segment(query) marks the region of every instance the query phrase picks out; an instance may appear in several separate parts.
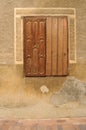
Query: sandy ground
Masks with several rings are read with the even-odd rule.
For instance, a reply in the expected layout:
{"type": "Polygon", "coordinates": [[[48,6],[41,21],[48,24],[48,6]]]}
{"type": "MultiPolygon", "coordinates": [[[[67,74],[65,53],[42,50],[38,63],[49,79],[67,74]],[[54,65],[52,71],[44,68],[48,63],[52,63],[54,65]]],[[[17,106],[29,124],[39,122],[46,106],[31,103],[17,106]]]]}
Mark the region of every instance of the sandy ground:
{"type": "Polygon", "coordinates": [[[14,108],[10,108],[4,107],[5,108],[0,108],[0,118],[6,119],[10,118],[12,119],[16,118],[20,119],[18,118],[22,119],[20,118],[25,119],[29,119],[27,118],[32,119],[54,119],[60,117],[85,117],[86,115],[86,106],[81,105],[76,102],[71,103],[71,102],[66,104],[59,107],[54,107],[54,106],[50,104],[45,102],[46,101],[41,100],[37,102],[35,102],[37,103],[33,105],[29,105],[25,107],[14,108]]]}
{"type": "MultiPolygon", "coordinates": [[[[83,105],[78,102],[69,102],[66,104],[56,107],[51,103],[50,98],[52,94],[58,91],[62,86],[67,77],[54,77],[48,78],[50,77],[44,78],[25,78],[23,74],[22,67],[23,66],[19,66],[1,65],[0,68],[0,118],[27,118],[31,119],[40,118],[49,118],[68,117],[82,117],[86,116],[86,105],[83,105]],[[40,88],[42,85],[46,85],[48,87],[49,91],[49,93],[45,94],[41,93],[40,88]]],[[[86,65],[73,65],[69,68],[70,76],[74,76],[80,80],[86,82],[86,65]]]]}

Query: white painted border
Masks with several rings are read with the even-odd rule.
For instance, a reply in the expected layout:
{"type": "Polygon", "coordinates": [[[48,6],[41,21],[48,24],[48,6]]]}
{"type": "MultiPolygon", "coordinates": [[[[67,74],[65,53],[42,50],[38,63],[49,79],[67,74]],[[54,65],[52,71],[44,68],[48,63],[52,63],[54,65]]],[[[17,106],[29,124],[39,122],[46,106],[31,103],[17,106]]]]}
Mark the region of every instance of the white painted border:
{"type": "Polygon", "coordinates": [[[33,9],[38,9],[36,10],[41,9],[41,10],[46,9],[51,9],[49,10],[54,9],[54,10],[58,9],[56,10],[61,9],[61,10],[64,9],[65,10],[66,9],[70,10],[69,9],[75,10],[75,8],[67,8],[57,7],[59,8],[54,7],[54,8],[51,7],[47,8],[49,7],[43,8],[45,7],[41,8],[43,7],[40,8],[40,7],[35,8],[31,7],[29,8],[13,8],[19,10],[24,9],[22,10],[33,9]]]}
{"type": "MultiPolygon", "coordinates": [[[[18,9],[19,10],[46,10],[44,9],[49,10],[63,10],[61,9],[66,10],[73,10],[74,12],[74,14],[61,14],[63,13],[57,14],[46,14],[48,13],[44,14],[43,13],[37,14],[33,14],[35,13],[28,14],[29,17],[30,16],[63,16],[74,17],[75,19],[74,20],[74,24],[75,28],[74,26],[75,30],[75,38],[74,36],[75,40],[75,60],[70,60],[69,58],[69,63],[76,63],[76,9],[74,8],[14,8],[14,60],[15,64],[23,64],[23,60],[21,61],[17,61],[16,58],[16,19],[17,17],[22,18],[22,17],[21,13],[20,15],[16,13],[18,9]]],[[[69,42],[69,48],[70,46],[70,40],[69,42]]],[[[26,14],[27,15],[23,15],[23,16],[27,16],[28,15],[26,14]]],[[[70,59],[70,55],[69,53],[69,57],[70,59]]],[[[23,24],[22,21],[21,24],[23,24]]],[[[22,36],[22,31],[21,34],[22,36]]],[[[22,38],[21,40],[23,40],[22,38]]]]}
{"type": "Polygon", "coordinates": [[[16,8],[14,8],[14,63],[17,64],[16,57],[16,8]]]}
{"type": "Polygon", "coordinates": [[[74,10],[75,16],[75,22],[74,27],[75,25],[74,29],[75,27],[75,63],[77,63],[77,55],[76,42],[76,10],[74,10]]]}

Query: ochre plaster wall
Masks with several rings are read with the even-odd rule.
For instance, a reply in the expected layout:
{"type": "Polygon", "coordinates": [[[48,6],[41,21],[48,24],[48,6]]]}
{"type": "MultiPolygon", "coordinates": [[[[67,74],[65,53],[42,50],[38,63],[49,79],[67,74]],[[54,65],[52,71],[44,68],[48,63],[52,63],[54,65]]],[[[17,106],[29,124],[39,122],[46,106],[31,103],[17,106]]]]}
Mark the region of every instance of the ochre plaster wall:
{"type": "Polygon", "coordinates": [[[52,7],[74,8],[76,9],[76,33],[77,51],[77,62],[84,63],[86,63],[86,0],[53,0],[20,0],[0,0],[0,64],[14,64],[14,8],[35,7],[52,7]]]}
{"type": "MultiPolygon", "coordinates": [[[[53,93],[58,91],[62,86],[62,85],[66,79],[66,77],[60,78],[62,77],[40,78],[25,78],[23,74],[23,66],[21,65],[15,66],[17,65],[11,65],[14,64],[14,8],[21,8],[28,7],[26,8],[33,7],[53,7],[76,8],[76,32],[77,52],[77,62],[80,63],[86,63],[86,0],[0,0],[0,64],[12,64],[10,65],[0,65],[0,104],[1,108],[3,106],[12,107],[30,105],[30,106],[36,102],[40,105],[39,99],[43,98],[43,99],[47,101],[51,95],[53,93]],[[48,97],[46,94],[44,95],[41,94],[40,89],[41,85],[45,85],[49,88],[49,92],[48,97]]],[[[74,76],[79,79],[85,81],[86,81],[86,65],[77,64],[79,65],[74,65],[70,66],[69,71],[69,76],[74,76]]],[[[0,116],[4,116],[2,110],[1,113],[2,113],[0,116]]],[[[7,117],[8,117],[8,110],[7,112],[7,117]]],[[[20,114],[20,118],[22,115],[23,114],[20,114]]],[[[14,110],[14,114],[18,112],[15,112],[14,110]]],[[[26,111],[25,111],[27,116],[28,116],[26,111]]],[[[31,113],[33,113],[29,111],[30,110],[27,110],[31,113]]],[[[42,107],[45,108],[46,106],[42,107]]],[[[6,109],[2,109],[5,110],[6,112],[6,109]]],[[[9,116],[9,117],[13,117],[11,116],[9,116]]]]}

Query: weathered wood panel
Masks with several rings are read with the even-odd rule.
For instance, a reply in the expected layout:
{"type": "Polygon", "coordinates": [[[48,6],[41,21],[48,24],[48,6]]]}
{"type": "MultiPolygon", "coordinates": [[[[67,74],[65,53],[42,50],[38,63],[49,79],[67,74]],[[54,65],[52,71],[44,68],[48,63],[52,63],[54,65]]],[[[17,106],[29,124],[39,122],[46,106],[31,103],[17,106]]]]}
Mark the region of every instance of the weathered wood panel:
{"type": "Polygon", "coordinates": [[[28,18],[24,19],[24,50],[25,52],[24,56],[25,72],[27,76],[63,76],[68,74],[68,24],[67,17],[62,17],[62,16],[60,17],[46,17],[45,19],[32,17],[33,18],[28,18]]]}
{"type": "Polygon", "coordinates": [[[45,46],[46,42],[45,44],[46,36],[46,25],[45,20],[41,20],[39,23],[39,35],[38,40],[39,38],[38,42],[39,46],[39,66],[38,64],[39,68],[39,75],[41,76],[45,76],[46,70],[46,58],[45,60],[46,56],[46,50],[45,52],[46,47],[45,46]]]}
{"type": "Polygon", "coordinates": [[[64,17],[63,20],[63,73],[61,74],[66,75],[68,74],[68,24],[67,17],[64,17]]]}
{"type": "Polygon", "coordinates": [[[68,73],[68,26],[67,17],[59,17],[58,20],[59,21],[58,24],[58,59],[57,57],[58,61],[58,66],[57,64],[58,68],[58,74],[56,75],[67,75],[68,73]]]}
{"type": "Polygon", "coordinates": [[[53,18],[49,17],[48,17],[46,21],[46,75],[49,76],[51,75],[51,68],[52,70],[51,65],[51,53],[52,55],[51,48],[51,30],[52,32],[51,27],[51,19],[53,18]]]}
{"type": "Polygon", "coordinates": [[[51,64],[52,68],[52,75],[57,75],[57,66],[58,68],[57,63],[57,50],[58,46],[57,41],[57,32],[58,28],[57,24],[58,26],[57,20],[59,20],[55,17],[53,18],[52,19],[52,32],[51,36],[52,40],[52,49],[51,53],[52,57],[51,56],[52,62],[51,61],[52,66],[51,64]]]}
{"type": "Polygon", "coordinates": [[[58,25],[59,23],[58,27],[59,25],[58,30],[58,75],[62,75],[63,63],[62,65],[63,56],[62,58],[63,54],[63,21],[62,17],[59,17],[58,21],[59,21],[58,25]]]}
{"type": "Polygon", "coordinates": [[[28,17],[24,18],[24,61],[25,75],[28,76],[44,76],[45,74],[45,67],[46,69],[45,62],[45,30],[46,32],[45,27],[45,20],[43,19],[37,18],[31,17],[33,18],[26,18],[28,17]]]}
{"type": "Polygon", "coordinates": [[[67,17],[49,17],[47,18],[46,29],[47,27],[46,32],[46,40],[47,38],[46,43],[46,75],[51,76],[51,75],[54,76],[58,76],[56,75],[60,76],[67,75],[68,73],[68,28],[67,17]]]}

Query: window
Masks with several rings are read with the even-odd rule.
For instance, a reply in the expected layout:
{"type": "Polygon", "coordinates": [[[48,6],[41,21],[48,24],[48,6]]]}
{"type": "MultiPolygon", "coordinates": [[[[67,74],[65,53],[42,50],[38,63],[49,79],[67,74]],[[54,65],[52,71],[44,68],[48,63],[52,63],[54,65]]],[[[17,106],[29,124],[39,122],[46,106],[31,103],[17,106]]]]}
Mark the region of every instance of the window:
{"type": "Polygon", "coordinates": [[[67,75],[68,73],[68,20],[66,16],[42,17],[36,17],[32,16],[34,17],[24,17],[23,23],[24,37],[24,68],[25,76],[56,76],[61,75],[59,76],[67,75]]]}

